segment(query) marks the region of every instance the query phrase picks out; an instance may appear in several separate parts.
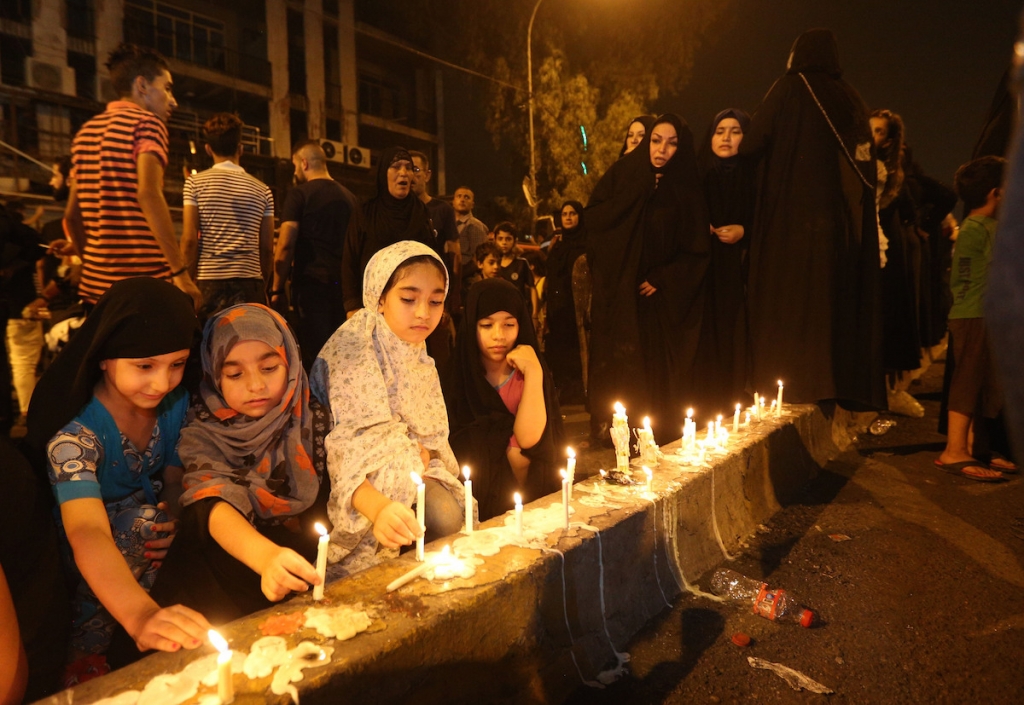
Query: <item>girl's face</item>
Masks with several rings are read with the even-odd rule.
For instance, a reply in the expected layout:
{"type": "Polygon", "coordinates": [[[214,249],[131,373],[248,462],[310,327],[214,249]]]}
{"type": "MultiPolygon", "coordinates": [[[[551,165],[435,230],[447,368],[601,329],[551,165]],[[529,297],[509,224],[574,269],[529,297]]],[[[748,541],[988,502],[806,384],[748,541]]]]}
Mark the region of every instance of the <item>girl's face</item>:
{"type": "Polygon", "coordinates": [[[495,233],[495,242],[501,250],[503,254],[507,254],[513,249],[514,243],[514,238],[511,233],[504,231],[495,233]]]}
{"type": "Polygon", "coordinates": [[[650,144],[651,163],[656,168],[662,168],[667,164],[678,149],[678,136],[675,127],[670,123],[658,123],[653,129],[650,144]]]}
{"type": "Polygon", "coordinates": [[[443,311],[445,294],[443,277],[433,265],[418,263],[407,268],[401,277],[382,298],[378,306],[378,312],[382,314],[391,331],[405,342],[412,344],[424,342],[440,321],[443,311]]]}
{"type": "Polygon", "coordinates": [[[223,397],[228,406],[237,412],[253,418],[260,418],[279,404],[287,389],[288,373],[287,363],[280,353],[265,342],[258,340],[246,340],[238,343],[231,349],[224,361],[218,382],[223,397]]]}
{"type": "Polygon", "coordinates": [[[888,146],[889,138],[889,119],[882,117],[871,117],[869,120],[872,131],[874,143],[877,148],[888,146]]]}
{"type": "Polygon", "coordinates": [[[728,158],[736,155],[743,138],[743,133],[739,121],[734,118],[724,118],[718,124],[712,137],[711,145],[713,153],[720,158],[728,158]]]}
{"type": "Polygon", "coordinates": [[[626,149],[624,154],[628,154],[638,146],[646,134],[646,128],[642,122],[637,121],[630,124],[627,132],[626,141],[626,149]]]}
{"type": "Polygon", "coordinates": [[[185,365],[189,355],[189,349],[143,358],[117,358],[100,361],[99,365],[104,374],[105,387],[109,392],[122,398],[139,409],[154,409],[166,395],[176,388],[181,381],[185,365]]]}
{"type": "Polygon", "coordinates": [[[519,328],[518,320],[509,312],[499,311],[477,321],[477,340],[482,360],[499,363],[504,361],[507,353],[515,347],[518,338],[519,328]]]}
{"type": "Polygon", "coordinates": [[[579,221],[579,216],[574,207],[570,205],[566,205],[562,210],[561,214],[562,228],[570,230],[576,228],[579,221]]]}

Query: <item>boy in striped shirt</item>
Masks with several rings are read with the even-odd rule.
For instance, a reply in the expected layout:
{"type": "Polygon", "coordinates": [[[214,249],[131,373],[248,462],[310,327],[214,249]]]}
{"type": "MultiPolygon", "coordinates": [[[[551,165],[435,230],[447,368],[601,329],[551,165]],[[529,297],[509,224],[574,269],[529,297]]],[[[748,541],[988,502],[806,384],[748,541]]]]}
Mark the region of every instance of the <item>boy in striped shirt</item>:
{"type": "Polygon", "coordinates": [[[108,104],[105,111],[86,122],[75,136],[72,147],[73,180],[64,219],[72,241],[52,247],[59,255],[80,254],[84,261],[78,293],[87,307],[93,305],[113,283],[123,279],[143,276],[169,280],[199,304],[200,293],[189,275],[179,249],[171,217],[163,192],[163,176],[167,165],[168,135],[165,123],[177,105],[172,92],[172,79],[165,59],[156,51],[123,43],[112,52],[107,63],[111,81],[120,98],[108,104]]]}
{"type": "Polygon", "coordinates": [[[203,297],[200,319],[204,320],[218,311],[239,303],[267,303],[266,291],[272,273],[274,204],[271,192],[267,185],[250,175],[240,166],[242,121],[232,113],[218,113],[205,123],[206,151],[214,160],[214,166],[188,178],[183,189],[184,220],[182,251],[191,272],[197,273],[197,282],[203,297]]]}

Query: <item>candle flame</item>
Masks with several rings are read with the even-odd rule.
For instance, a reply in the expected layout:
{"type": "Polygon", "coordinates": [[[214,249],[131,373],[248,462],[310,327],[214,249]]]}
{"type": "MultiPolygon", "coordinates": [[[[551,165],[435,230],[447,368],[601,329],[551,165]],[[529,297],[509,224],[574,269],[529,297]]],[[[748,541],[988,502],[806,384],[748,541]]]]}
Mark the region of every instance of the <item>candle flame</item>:
{"type": "Polygon", "coordinates": [[[741,404],[739,403],[738,402],[735,406],[736,411],[740,411],[741,407],[741,404]]]}
{"type": "Polygon", "coordinates": [[[604,478],[607,476],[607,472],[603,469],[600,469],[599,472],[601,477],[604,478]]]}
{"type": "Polygon", "coordinates": [[[212,629],[208,631],[208,637],[211,643],[221,654],[225,654],[229,651],[227,641],[215,630],[212,629]]]}
{"type": "Polygon", "coordinates": [[[423,484],[421,477],[415,472],[410,472],[410,476],[413,482],[418,486],[423,484]]]}
{"type": "Polygon", "coordinates": [[[723,417],[720,413],[717,417],[717,420],[720,424],[723,418],[723,417]]]}
{"type": "Polygon", "coordinates": [[[644,473],[647,477],[651,477],[653,473],[652,472],[650,468],[646,466],[642,467],[644,473]]]}
{"type": "Polygon", "coordinates": [[[686,413],[687,417],[688,418],[692,418],[694,412],[693,408],[688,408],[686,413]]]}
{"type": "Polygon", "coordinates": [[[320,536],[326,536],[328,533],[326,529],[320,522],[316,522],[314,527],[320,536]]]}
{"type": "Polygon", "coordinates": [[[649,417],[644,416],[643,421],[643,425],[645,429],[646,430],[650,430],[651,425],[649,417]]]}
{"type": "Polygon", "coordinates": [[[462,472],[464,479],[468,481],[470,478],[470,469],[468,465],[464,465],[462,469],[462,472]]]}
{"type": "Polygon", "coordinates": [[[571,447],[567,447],[567,451],[566,451],[569,458],[574,458],[576,457],[576,453],[574,449],[570,446],[571,447]]]}
{"type": "Polygon", "coordinates": [[[625,413],[625,409],[623,405],[619,402],[615,402],[614,405],[615,412],[618,414],[623,414],[625,413]]]}
{"type": "Polygon", "coordinates": [[[520,493],[516,492],[515,494],[514,492],[514,501],[517,508],[521,507],[522,503],[522,499],[520,493]]]}
{"type": "Polygon", "coordinates": [[[780,378],[780,380],[778,380],[778,385],[779,387],[783,387],[783,382],[780,378]]]}

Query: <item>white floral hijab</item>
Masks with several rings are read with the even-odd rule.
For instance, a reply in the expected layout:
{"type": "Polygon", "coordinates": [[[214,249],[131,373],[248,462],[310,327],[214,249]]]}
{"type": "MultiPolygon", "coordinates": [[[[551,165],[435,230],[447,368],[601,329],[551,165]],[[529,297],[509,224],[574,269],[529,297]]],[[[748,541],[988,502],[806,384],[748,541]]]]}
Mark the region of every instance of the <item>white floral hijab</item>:
{"type": "Polygon", "coordinates": [[[382,294],[393,273],[408,259],[426,255],[442,262],[428,246],[412,241],[401,241],[378,252],[369,260],[364,274],[363,307],[333,334],[320,352],[310,374],[311,391],[330,411],[334,427],[325,441],[332,486],[328,512],[333,525],[330,560],[333,564],[344,559],[352,572],[367,567],[380,558],[370,522],[352,506],[352,494],[366,480],[391,499],[411,507],[415,499],[415,488],[409,476],[412,471],[448,485],[459,498],[458,466],[448,442],[448,417],[434,361],[427,355],[425,343],[411,344],[396,336],[377,309],[382,294]],[[425,474],[419,444],[430,452],[431,460],[425,474]]]}

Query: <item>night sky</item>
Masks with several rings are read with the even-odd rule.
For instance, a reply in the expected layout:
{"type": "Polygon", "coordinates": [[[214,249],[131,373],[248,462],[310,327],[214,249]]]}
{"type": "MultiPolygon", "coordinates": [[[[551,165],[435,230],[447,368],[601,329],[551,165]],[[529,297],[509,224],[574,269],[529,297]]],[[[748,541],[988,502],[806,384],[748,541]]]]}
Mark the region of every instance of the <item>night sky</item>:
{"type": "MultiPolygon", "coordinates": [[[[800,33],[812,27],[829,27],[837,37],[844,75],[871,108],[887,108],[903,115],[906,126],[906,139],[926,173],[950,185],[955,168],[968,159],[1003,71],[1009,66],[1021,3],[1015,0],[735,0],[712,36],[706,36],[696,55],[692,81],[680,95],[663,97],[656,106],[657,112],[676,111],[690,123],[696,138],[701,139],[713,115],[728,106],[754,111],[775,79],[783,73],[791,44],[800,33]]],[[[516,195],[523,175],[511,171],[506,157],[494,151],[480,111],[464,99],[467,94],[484,90],[477,80],[448,75],[447,101],[449,193],[463,181],[477,187],[478,201],[500,195],[516,195]]],[[[637,6],[624,0],[601,0],[601,12],[616,2],[637,6]]]]}

